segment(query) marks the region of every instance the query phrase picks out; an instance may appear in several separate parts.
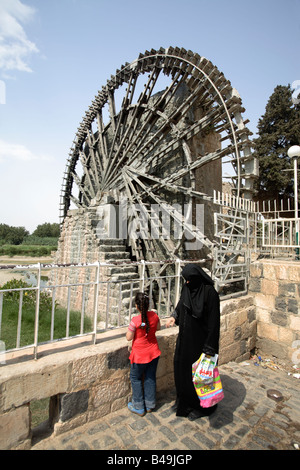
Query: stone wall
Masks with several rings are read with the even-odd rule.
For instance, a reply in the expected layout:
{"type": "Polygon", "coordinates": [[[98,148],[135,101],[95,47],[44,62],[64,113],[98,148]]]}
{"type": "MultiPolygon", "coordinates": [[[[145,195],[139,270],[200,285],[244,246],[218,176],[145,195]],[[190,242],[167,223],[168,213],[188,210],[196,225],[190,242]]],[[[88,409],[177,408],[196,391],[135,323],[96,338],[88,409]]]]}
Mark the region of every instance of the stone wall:
{"type": "MultiPolygon", "coordinates": [[[[97,271],[95,267],[74,267],[73,264],[86,264],[98,262],[102,263],[99,279],[102,283],[99,290],[97,311],[99,329],[106,315],[107,291],[107,280],[115,281],[110,285],[110,310],[112,326],[117,326],[113,321],[117,316],[120,302],[119,283],[122,282],[122,292],[121,301],[122,305],[121,314],[124,317],[128,316],[128,311],[130,299],[130,284],[128,280],[134,280],[139,277],[136,266],[128,263],[130,255],[123,239],[110,238],[102,239],[97,235],[97,226],[99,221],[96,210],[87,210],[75,209],[69,211],[63,225],[57,251],[55,255],[54,264],[58,265],[63,264],[71,265],[68,267],[51,269],[51,285],[63,285],[74,284],[70,289],[70,298],[68,287],[57,287],[56,292],[56,301],[62,306],[66,308],[69,304],[71,309],[81,312],[83,300],[86,314],[93,318],[94,313],[95,289],[94,285],[86,285],[84,290],[82,284],[95,283],[97,271]],[[105,263],[115,262],[125,264],[118,267],[104,266],[105,263]]],[[[135,281],[133,285],[134,293],[138,290],[139,284],[135,281]]]]}
{"type": "MultiPolygon", "coordinates": [[[[16,364],[8,364],[0,368],[0,450],[15,448],[26,449],[30,448],[32,435],[30,403],[45,398],[50,398],[49,415],[49,425],[53,430],[54,434],[59,434],[81,425],[88,421],[98,419],[114,411],[126,406],[131,395],[131,388],[129,376],[128,344],[125,338],[125,328],[101,334],[98,344],[71,349],[63,352],[49,354],[36,360],[30,360],[16,364]]],[[[157,391],[161,392],[174,386],[173,369],[173,358],[177,328],[163,330],[157,333],[161,355],[157,372],[157,391]]]]}
{"type": "Polygon", "coordinates": [[[256,326],[255,303],[253,295],[247,295],[245,296],[234,299],[225,300],[221,302],[221,315],[219,365],[233,361],[240,362],[244,360],[249,359],[250,353],[256,346],[256,326]]]}
{"type": "Polygon", "coordinates": [[[251,264],[250,269],[250,284],[249,289],[254,297],[257,322],[257,335],[256,346],[261,353],[274,356],[280,359],[291,360],[295,350],[296,344],[300,339],[300,312],[299,308],[300,292],[300,263],[291,261],[269,260],[260,260],[251,264]]]}
{"type": "MultiPolygon", "coordinates": [[[[90,421],[95,420],[127,405],[131,395],[129,372],[128,348],[125,336],[127,328],[117,329],[98,335],[98,344],[79,347],[77,343],[72,349],[46,355],[46,351],[42,352],[38,360],[29,360],[16,364],[7,364],[0,368],[0,449],[19,448],[30,448],[32,435],[30,403],[45,398],[50,398],[49,417],[49,425],[55,434],[62,433],[90,421]]],[[[249,358],[251,349],[255,346],[256,325],[252,295],[221,302],[220,366],[229,361],[240,361],[249,358]]],[[[157,393],[174,387],[173,362],[178,327],[164,328],[156,334],[162,352],[157,371],[157,393]]],[[[163,326],[166,320],[162,320],[163,326]]]]}
{"type": "MultiPolygon", "coordinates": [[[[106,332],[98,336],[97,345],[80,345],[68,350],[47,354],[44,350],[36,361],[28,360],[15,364],[8,363],[0,367],[0,449],[21,448],[30,448],[32,435],[31,422],[31,403],[42,398],[50,398],[49,423],[54,433],[59,434],[126,406],[131,394],[129,371],[128,350],[125,334],[126,328],[106,332]]],[[[300,263],[263,260],[251,263],[250,293],[244,297],[221,301],[220,353],[219,358],[220,370],[222,365],[231,361],[238,362],[249,359],[251,351],[256,347],[263,354],[292,361],[300,338],[299,298],[300,292],[300,263]]],[[[161,392],[174,386],[173,369],[173,360],[178,328],[160,330],[157,335],[162,354],[157,371],[157,391],[161,392]]]]}

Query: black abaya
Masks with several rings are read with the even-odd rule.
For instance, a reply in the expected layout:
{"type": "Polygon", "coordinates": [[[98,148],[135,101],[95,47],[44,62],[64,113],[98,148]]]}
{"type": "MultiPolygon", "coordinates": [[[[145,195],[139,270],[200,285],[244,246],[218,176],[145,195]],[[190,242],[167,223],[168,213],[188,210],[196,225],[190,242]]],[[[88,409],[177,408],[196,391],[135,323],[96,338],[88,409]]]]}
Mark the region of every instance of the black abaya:
{"type": "MultiPolygon", "coordinates": [[[[173,315],[176,323],[179,327],[179,332],[176,345],[174,360],[174,369],[175,383],[177,394],[177,416],[187,416],[193,411],[205,413],[204,409],[200,407],[200,403],[192,381],[192,364],[198,359],[202,352],[213,355],[218,353],[219,334],[220,326],[220,311],[219,296],[213,286],[213,281],[204,272],[200,267],[196,267],[205,274],[203,277],[201,271],[196,275],[189,276],[189,269],[183,270],[184,277],[190,281],[183,286],[180,300],[173,315]]],[[[192,272],[195,272],[195,265],[187,265],[186,268],[193,267],[192,272]]],[[[208,408],[207,413],[211,412],[208,408]]]]}

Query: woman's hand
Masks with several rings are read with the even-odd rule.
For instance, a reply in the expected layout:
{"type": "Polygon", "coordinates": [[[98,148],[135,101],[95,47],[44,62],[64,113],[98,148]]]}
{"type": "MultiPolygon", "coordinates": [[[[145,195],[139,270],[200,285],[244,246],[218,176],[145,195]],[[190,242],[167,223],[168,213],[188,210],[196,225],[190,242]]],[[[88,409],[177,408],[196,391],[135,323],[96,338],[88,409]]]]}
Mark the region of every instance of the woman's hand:
{"type": "Polygon", "coordinates": [[[175,318],[174,317],[170,317],[167,321],[165,326],[168,328],[174,326],[175,322],[175,318]]]}

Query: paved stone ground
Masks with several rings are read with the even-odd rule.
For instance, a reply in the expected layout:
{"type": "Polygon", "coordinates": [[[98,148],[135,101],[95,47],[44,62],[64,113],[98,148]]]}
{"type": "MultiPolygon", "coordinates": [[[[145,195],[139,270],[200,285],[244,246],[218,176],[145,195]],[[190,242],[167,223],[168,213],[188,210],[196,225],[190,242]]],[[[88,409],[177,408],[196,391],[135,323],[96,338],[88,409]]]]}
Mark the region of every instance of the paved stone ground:
{"type": "Polygon", "coordinates": [[[36,443],[31,449],[36,450],[91,450],[122,451],[146,450],[167,452],[173,450],[189,452],[196,450],[294,450],[300,447],[300,380],[282,370],[271,370],[260,365],[255,367],[253,360],[240,363],[230,363],[219,367],[225,396],[213,415],[192,421],[181,417],[177,417],[172,409],[175,395],[174,391],[159,397],[156,411],[141,417],[131,413],[127,408],[122,409],[96,421],[91,422],[61,435],[47,438],[36,443]],[[284,396],[280,402],[269,397],[267,392],[274,388],[284,396]]]}

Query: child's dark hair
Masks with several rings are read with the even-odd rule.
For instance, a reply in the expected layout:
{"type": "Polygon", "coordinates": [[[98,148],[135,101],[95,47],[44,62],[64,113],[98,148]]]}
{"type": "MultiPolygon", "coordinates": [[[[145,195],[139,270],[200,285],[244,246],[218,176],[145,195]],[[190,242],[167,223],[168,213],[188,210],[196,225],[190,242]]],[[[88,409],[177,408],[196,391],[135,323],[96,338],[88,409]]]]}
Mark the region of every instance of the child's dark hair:
{"type": "Polygon", "coordinates": [[[148,310],[149,306],[149,299],[148,295],[142,292],[138,292],[135,297],[135,303],[140,311],[141,313],[141,317],[142,323],[140,327],[140,328],[144,328],[146,325],[146,336],[148,333],[150,328],[149,321],[147,315],[148,310]]]}

